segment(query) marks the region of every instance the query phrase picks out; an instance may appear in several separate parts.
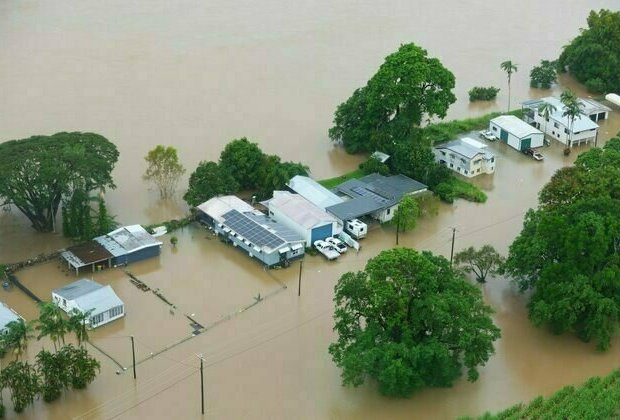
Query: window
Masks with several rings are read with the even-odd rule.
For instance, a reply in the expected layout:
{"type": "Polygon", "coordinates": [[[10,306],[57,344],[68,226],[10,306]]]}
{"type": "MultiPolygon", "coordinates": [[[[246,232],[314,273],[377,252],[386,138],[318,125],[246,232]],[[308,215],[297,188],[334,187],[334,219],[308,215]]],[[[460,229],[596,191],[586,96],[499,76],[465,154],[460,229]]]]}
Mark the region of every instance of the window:
{"type": "Polygon", "coordinates": [[[465,170],[464,173],[467,174],[468,174],[468,170],[465,170]]]}
{"type": "Polygon", "coordinates": [[[466,162],[466,160],[462,158],[460,160],[464,165],[466,162]]]}
{"type": "Polygon", "coordinates": [[[448,155],[450,156],[450,158],[454,159],[455,157],[455,155],[453,154],[448,155]]]}
{"type": "Polygon", "coordinates": [[[450,168],[453,168],[453,164],[451,162],[450,164],[450,168]]]}
{"type": "Polygon", "coordinates": [[[387,216],[388,215],[391,213],[391,209],[389,207],[386,212],[387,216]]]}
{"type": "Polygon", "coordinates": [[[479,164],[481,160],[479,158],[477,161],[476,159],[473,163],[473,165],[478,165],[479,164]]]}
{"type": "Polygon", "coordinates": [[[479,167],[477,170],[477,173],[480,173],[481,169],[479,167]]]}
{"type": "Polygon", "coordinates": [[[66,306],[66,301],[63,297],[62,302],[63,300],[63,306],[66,306]]]}
{"type": "Polygon", "coordinates": [[[556,122],[554,122],[554,126],[555,128],[559,128],[559,124],[556,122]]]}
{"type": "Polygon", "coordinates": [[[490,160],[490,162],[494,162],[494,158],[493,156],[490,160]]]}
{"type": "Polygon", "coordinates": [[[91,317],[90,320],[91,325],[95,326],[103,321],[103,313],[101,313],[91,317]]]}
{"type": "Polygon", "coordinates": [[[123,313],[123,307],[121,306],[116,306],[108,311],[108,318],[112,318],[117,316],[123,313]]]}
{"type": "Polygon", "coordinates": [[[446,156],[446,152],[445,151],[441,151],[442,156],[446,156]]]}
{"type": "Polygon", "coordinates": [[[566,127],[564,130],[565,135],[566,134],[568,134],[568,130],[566,127]]]}

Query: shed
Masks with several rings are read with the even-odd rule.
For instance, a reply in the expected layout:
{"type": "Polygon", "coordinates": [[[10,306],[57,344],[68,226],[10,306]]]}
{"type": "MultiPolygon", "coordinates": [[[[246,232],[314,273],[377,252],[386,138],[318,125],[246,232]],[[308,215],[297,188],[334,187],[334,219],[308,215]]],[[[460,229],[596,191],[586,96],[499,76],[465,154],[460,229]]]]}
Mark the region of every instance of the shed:
{"type": "Polygon", "coordinates": [[[0,301],[0,333],[6,333],[8,324],[13,321],[17,321],[22,318],[14,311],[3,303],[0,301]]]}
{"type": "Polygon", "coordinates": [[[534,127],[513,115],[502,115],[491,120],[489,124],[489,129],[503,142],[517,150],[524,151],[531,148],[543,147],[544,141],[543,133],[534,127]]]}
{"type": "Polygon", "coordinates": [[[95,328],[108,323],[125,315],[124,304],[121,299],[117,296],[110,285],[104,286],[90,279],[82,279],[52,291],[52,301],[59,307],[69,315],[74,309],[84,314],[90,311],[90,314],[86,322],[89,328],[95,328]]]}
{"type": "Polygon", "coordinates": [[[307,247],[311,247],[316,240],[322,240],[328,237],[338,235],[342,230],[342,226],[337,218],[321,209],[316,206],[298,194],[294,194],[287,191],[274,191],[273,198],[262,203],[269,209],[269,216],[297,232],[305,239],[307,247]]]}
{"type": "Polygon", "coordinates": [[[316,206],[324,210],[328,207],[344,202],[342,198],[309,177],[298,175],[291,179],[287,185],[292,191],[300,195],[316,206]]]}

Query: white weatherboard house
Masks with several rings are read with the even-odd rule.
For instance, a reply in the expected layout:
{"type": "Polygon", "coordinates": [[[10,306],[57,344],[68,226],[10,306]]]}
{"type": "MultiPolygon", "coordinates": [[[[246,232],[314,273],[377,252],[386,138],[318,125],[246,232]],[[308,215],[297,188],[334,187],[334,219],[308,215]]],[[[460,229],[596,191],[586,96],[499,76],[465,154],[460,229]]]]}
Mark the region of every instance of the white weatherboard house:
{"type": "Polygon", "coordinates": [[[297,232],[305,239],[307,247],[311,247],[316,240],[322,240],[328,237],[337,235],[342,232],[342,226],[337,218],[321,209],[316,206],[298,194],[294,194],[287,191],[274,191],[273,198],[262,203],[269,209],[269,216],[297,232]]]}
{"type": "Polygon", "coordinates": [[[547,97],[540,99],[532,100],[522,103],[522,107],[527,111],[524,115],[525,121],[542,130],[549,136],[570,147],[575,145],[586,144],[594,142],[598,133],[599,126],[595,121],[606,119],[610,110],[611,109],[593,100],[579,99],[582,114],[575,118],[572,124],[567,116],[563,116],[565,108],[561,101],[553,97],[547,97]],[[547,120],[540,111],[540,107],[546,103],[552,105],[556,110],[550,113],[547,120]]]}
{"type": "Polygon", "coordinates": [[[543,146],[544,142],[544,136],[542,132],[534,127],[513,115],[502,115],[491,120],[489,124],[489,130],[499,138],[503,142],[517,150],[524,151],[531,148],[535,148],[543,146]]]}
{"type": "Polygon", "coordinates": [[[495,171],[496,159],[495,155],[488,151],[487,145],[470,138],[463,138],[439,145],[433,148],[433,152],[437,162],[446,166],[458,173],[467,177],[473,177],[480,174],[490,174],[495,171]]]}
{"type": "Polygon", "coordinates": [[[88,328],[95,328],[108,323],[125,315],[124,304],[109,285],[104,286],[98,283],[88,279],[82,279],[52,291],[52,301],[69,315],[75,309],[81,313],[85,313],[91,311],[90,316],[86,321],[88,328]]]}
{"type": "Polygon", "coordinates": [[[9,323],[21,319],[19,315],[10,308],[3,303],[0,302],[0,333],[6,333],[7,329],[6,328],[9,323]]]}

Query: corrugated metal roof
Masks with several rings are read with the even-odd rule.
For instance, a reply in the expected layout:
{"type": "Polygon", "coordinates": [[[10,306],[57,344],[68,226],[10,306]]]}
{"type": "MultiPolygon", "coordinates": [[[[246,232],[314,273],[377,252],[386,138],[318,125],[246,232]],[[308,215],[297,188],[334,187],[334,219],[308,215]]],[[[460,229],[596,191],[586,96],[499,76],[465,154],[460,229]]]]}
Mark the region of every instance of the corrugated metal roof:
{"type": "Polygon", "coordinates": [[[242,213],[249,212],[259,212],[254,207],[234,195],[224,196],[214,197],[203,203],[197,206],[197,208],[214,219],[220,222],[222,221],[222,216],[230,210],[236,210],[242,213]]]}
{"type": "Polygon", "coordinates": [[[61,288],[55,289],[54,288],[53,293],[67,300],[73,300],[83,295],[90,293],[95,290],[99,289],[104,286],[92,280],[88,279],[80,279],[61,288]]]}
{"type": "Polygon", "coordinates": [[[298,175],[292,178],[287,185],[294,191],[321,209],[343,202],[343,199],[339,197],[335,194],[315,181],[308,177],[298,175]]]}
{"type": "Polygon", "coordinates": [[[445,149],[451,151],[467,158],[471,159],[478,155],[490,156],[492,158],[493,154],[483,149],[475,147],[459,139],[447,143],[436,146],[435,149],[445,149]]]}
{"type": "Polygon", "coordinates": [[[329,223],[337,222],[336,218],[313,204],[298,194],[293,194],[287,191],[274,191],[273,198],[264,202],[265,206],[272,210],[277,209],[301,227],[308,229],[329,223]]]}
{"type": "Polygon", "coordinates": [[[13,321],[19,320],[21,318],[15,312],[3,303],[0,302],[0,330],[5,329],[7,324],[13,321]]]}
{"type": "MultiPolygon", "coordinates": [[[[610,111],[609,108],[593,100],[579,98],[579,102],[584,106],[581,108],[582,114],[575,119],[573,125],[573,133],[597,129],[599,126],[587,116],[599,112],[610,111]]],[[[522,103],[523,106],[536,111],[539,109],[542,104],[547,103],[552,105],[557,109],[552,113],[550,114],[550,118],[567,128],[571,125],[568,116],[563,116],[565,108],[564,104],[558,98],[552,97],[547,97],[528,101],[522,103]]]]}
{"type": "Polygon", "coordinates": [[[123,301],[118,297],[110,285],[105,286],[79,297],[74,300],[78,306],[83,312],[92,311],[91,316],[103,313],[115,307],[124,305],[123,301]]]}
{"type": "Polygon", "coordinates": [[[341,220],[349,220],[358,218],[367,215],[384,208],[385,206],[379,203],[370,197],[359,197],[328,207],[326,210],[333,214],[341,220]]]}
{"type": "Polygon", "coordinates": [[[524,138],[531,135],[538,134],[542,135],[542,132],[520,119],[515,116],[511,115],[502,115],[491,120],[491,122],[520,139],[524,138]]]}
{"type": "Polygon", "coordinates": [[[149,247],[162,245],[162,242],[158,241],[151,235],[140,225],[131,225],[116,229],[108,234],[93,239],[98,242],[112,254],[117,257],[149,247]]]}

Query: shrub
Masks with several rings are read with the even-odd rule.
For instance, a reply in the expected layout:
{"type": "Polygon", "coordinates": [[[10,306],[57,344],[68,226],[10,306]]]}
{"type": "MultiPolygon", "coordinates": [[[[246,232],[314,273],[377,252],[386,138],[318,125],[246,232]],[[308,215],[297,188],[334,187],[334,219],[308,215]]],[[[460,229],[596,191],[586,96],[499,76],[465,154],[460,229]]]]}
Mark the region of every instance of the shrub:
{"type": "Polygon", "coordinates": [[[541,60],[540,65],[533,67],[530,73],[530,86],[534,88],[550,89],[552,84],[556,81],[557,73],[557,61],[541,60]]]}
{"type": "Polygon", "coordinates": [[[605,82],[602,79],[598,78],[593,78],[593,79],[586,80],[585,85],[588,90],[589,91],[593,93],[604,93],[606,90],[605,82]]]}
{"type": "Polygon", "coordinates": [[[377,158],[371,157],[369,159],[359,165],[359,169],[366,175],[374,173],[378,173],[382,175],[389,175],[390,171],[389,167],[384,163],[380,162],[377,158]]]}
{"type": "Polygon", "coordinates": [[[500,90],[499,88],[491,87],[473,87],[468,93],[470,102],[482,100],[492,100],[496,98],[497,94],[500,90]]]}

